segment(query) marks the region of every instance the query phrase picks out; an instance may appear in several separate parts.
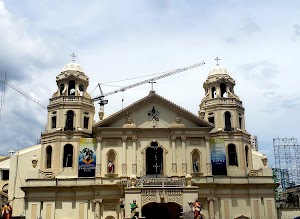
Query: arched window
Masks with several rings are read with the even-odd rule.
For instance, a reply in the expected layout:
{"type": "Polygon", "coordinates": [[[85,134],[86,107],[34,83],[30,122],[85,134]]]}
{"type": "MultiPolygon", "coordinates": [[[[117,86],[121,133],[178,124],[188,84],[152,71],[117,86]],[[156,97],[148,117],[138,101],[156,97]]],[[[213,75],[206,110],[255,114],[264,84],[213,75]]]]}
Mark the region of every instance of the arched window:
{"type": "Polygon", "coordinates": [[[63,167],[72,167],[73,165],[73,146],[70,144],[68,144],[64,146],[64,150],[63,163],[63,167]]]}
{"type": "Polygon", "coordinates": [[[208,122],[213,123],[211,124],[215,124],[214,113],[208,113],[208,122]]]}
{"type": "Polygon", "coordinates": [[[249,152],[249,148],[246,144],[245,149],[245,155],[246,163],[246,167],[248,167],[248,156],[249,152]]]}
{"type": "Polygon", "coordinates": [[[74,112],[70,110],[71,111],[67,111],[66,118],[65,131],[73,131],[74,129],[73,120],[74,122],[74,112]]]}
{"type": "Polygon", "coordinates": [[[110,174],[114,174],[115,172],[116,155],[116,152],[115,151],[111,149],[111,150],[108,151],[107,156],[107,173],[110,174]]]}
{"type": "Polygon", "coordinates": [[[163,149],[161,148],[156,140],[153,140],[150,144],[150,145],[146,150],[146,175],[162,175],[163,173],[163,149]]]}
{"type": "Polygon", "coordinates": [[[242,114],[239,113],[238,122],[239,120],[239,128],[242,129],[242,114]]]}
{"type": "Polygon", "coordinates": [[[221,93],[221,97],[227,97],[226,86],[226,84],[225,83],[221,83],[220,85],[221,93]]]}
{"type": "Polygon", "coordinates": [[[76,94],[75,83],[75,81],[74,80],[70,80],[69,82],[68,89],[68,95],[72,95],[72,96],[76,94]]]}
{"type": "Polygon", "coordinates": [[[200,160],[201,156],[201,152],[200,154],[199,150],[195,149],[192,152],[192,169],[193,171],[191,172],[196,173],[200,173],[201,171],[201,163],[200,165],[201,159],[200,160]]]}
{"type": "Polygon", "coordinates": [[[63,95],[63,93],[65,86],[64,84],[60,84],[59,88],[60,90],[60,95],[63,95]]]}
{"type": "Polygon", "coordinates": [[[232,131],[233,130],[231,124],[231,116],[230,112],[226,111],[224,115],[225,121],[225,129],[223,130],[228,131],[232,131]]]}
{"type": "Polygon", "coordinates": [[[236,147],[234,144],[229,144],[228,147],[228,153],[229,165],[236,166],[238,166],[238,162],[237,158],[236,147]]]}
{"type": "Polygon", "coordinates": [[[211,91],[213,92],[211,92],[212,98],[216,98],[216,91],[215,87],[212,87],[211,91]]]}
{"type": "Polygon", "coordinates": [[[46,168],[51,168],[52,164],[52,147],[51,146],[47,146],[46,149],[46,168]]]}

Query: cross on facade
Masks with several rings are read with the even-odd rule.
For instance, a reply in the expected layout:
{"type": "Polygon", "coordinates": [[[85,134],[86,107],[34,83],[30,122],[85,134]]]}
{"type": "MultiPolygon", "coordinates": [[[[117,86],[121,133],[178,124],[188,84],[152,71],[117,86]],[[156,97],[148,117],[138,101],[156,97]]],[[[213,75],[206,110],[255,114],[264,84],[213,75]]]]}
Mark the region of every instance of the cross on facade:
{"type": "Polygon", "coordinates": [[[153,166],[156,170],[156,174],[158,173],[157,169],[160,167],[157,163],[154,165],[153,166]]]}
{"type": "Polygon", "coordinates": [[[71,56],[72,58],[72,62],[75,62],[75,58],[76,56],[73,52],[71,56]]]}
{"type": "Polygon", "coordinates": [[[219,62],[218,61],[220,60],[217,56],[215,60],[217,61],[217,65],[219,65],[219,62]]]}

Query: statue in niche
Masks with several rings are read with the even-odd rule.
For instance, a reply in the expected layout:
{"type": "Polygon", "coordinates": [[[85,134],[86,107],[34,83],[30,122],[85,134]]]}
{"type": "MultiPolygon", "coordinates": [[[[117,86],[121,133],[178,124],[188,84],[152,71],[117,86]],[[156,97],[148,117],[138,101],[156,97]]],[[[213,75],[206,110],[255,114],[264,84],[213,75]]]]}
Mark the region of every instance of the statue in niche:
{"type": "Polygon", "coordinates": [[[136,125],[132,122],[132,118],[129,116],[127,116],[125,124],[121,127],[125,127],[124,128],[136,127],[136,125]]]}
{"type": "Polygon", "coordinates": [[[113,174],[114,172],[114,165],[112,161],[109,161],[108,166],[108,173],[113,174]]]}
{"type": "Polygon", "coordinates": [[[195,173],[199,173],[199,164],[197,159],[195,159],[193,163],[193,172],[195,173]]]}

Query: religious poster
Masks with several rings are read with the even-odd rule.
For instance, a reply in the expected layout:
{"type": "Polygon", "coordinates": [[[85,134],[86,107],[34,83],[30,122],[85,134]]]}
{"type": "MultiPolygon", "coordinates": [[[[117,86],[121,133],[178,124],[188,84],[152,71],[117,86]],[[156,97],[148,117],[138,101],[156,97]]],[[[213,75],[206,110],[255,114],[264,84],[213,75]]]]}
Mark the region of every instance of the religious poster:
{"type": "Polygon", "coordinates": [[[215,175],[227,175],[226,160],[226,152],[224,139],[217,138],[219,139],[210,139],[211,156],[212,170],[212,174],[215,175]]]}
{"type": "Polygon", "coordinates": [[[95,139],[91,138],[82,138],[80,139],[79,152],[79,158],[78,173],[78,177],[95,177],[96,162],[95,143],[95,139]]]}

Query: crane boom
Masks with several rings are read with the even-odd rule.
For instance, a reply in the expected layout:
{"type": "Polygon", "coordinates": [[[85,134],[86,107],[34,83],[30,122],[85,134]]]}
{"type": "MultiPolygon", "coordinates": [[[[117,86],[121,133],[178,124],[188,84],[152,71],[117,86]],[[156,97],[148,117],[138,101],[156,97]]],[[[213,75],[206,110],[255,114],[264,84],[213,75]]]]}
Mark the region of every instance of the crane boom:
{"type": "MultiPolygon", "coordinates": [[[[101,93],[101,95],[94,98],[93,97],[93,101],[102,100],[103,100],[104,97],[107,96],[121,92],[147,83],[159,80],[160,79],[173,75],[189,70],[203,65],[205,64],[205,62],[201,62],[199,63],[198,63],[188,66],[174,70],[166,72],[165,74],[142,81],[136,83],[131,85],[126,86],[116,90],[109,92],[105,94],[101,93]]],[[[100,88],[100,85],[99,86],[100,88]]]]}

